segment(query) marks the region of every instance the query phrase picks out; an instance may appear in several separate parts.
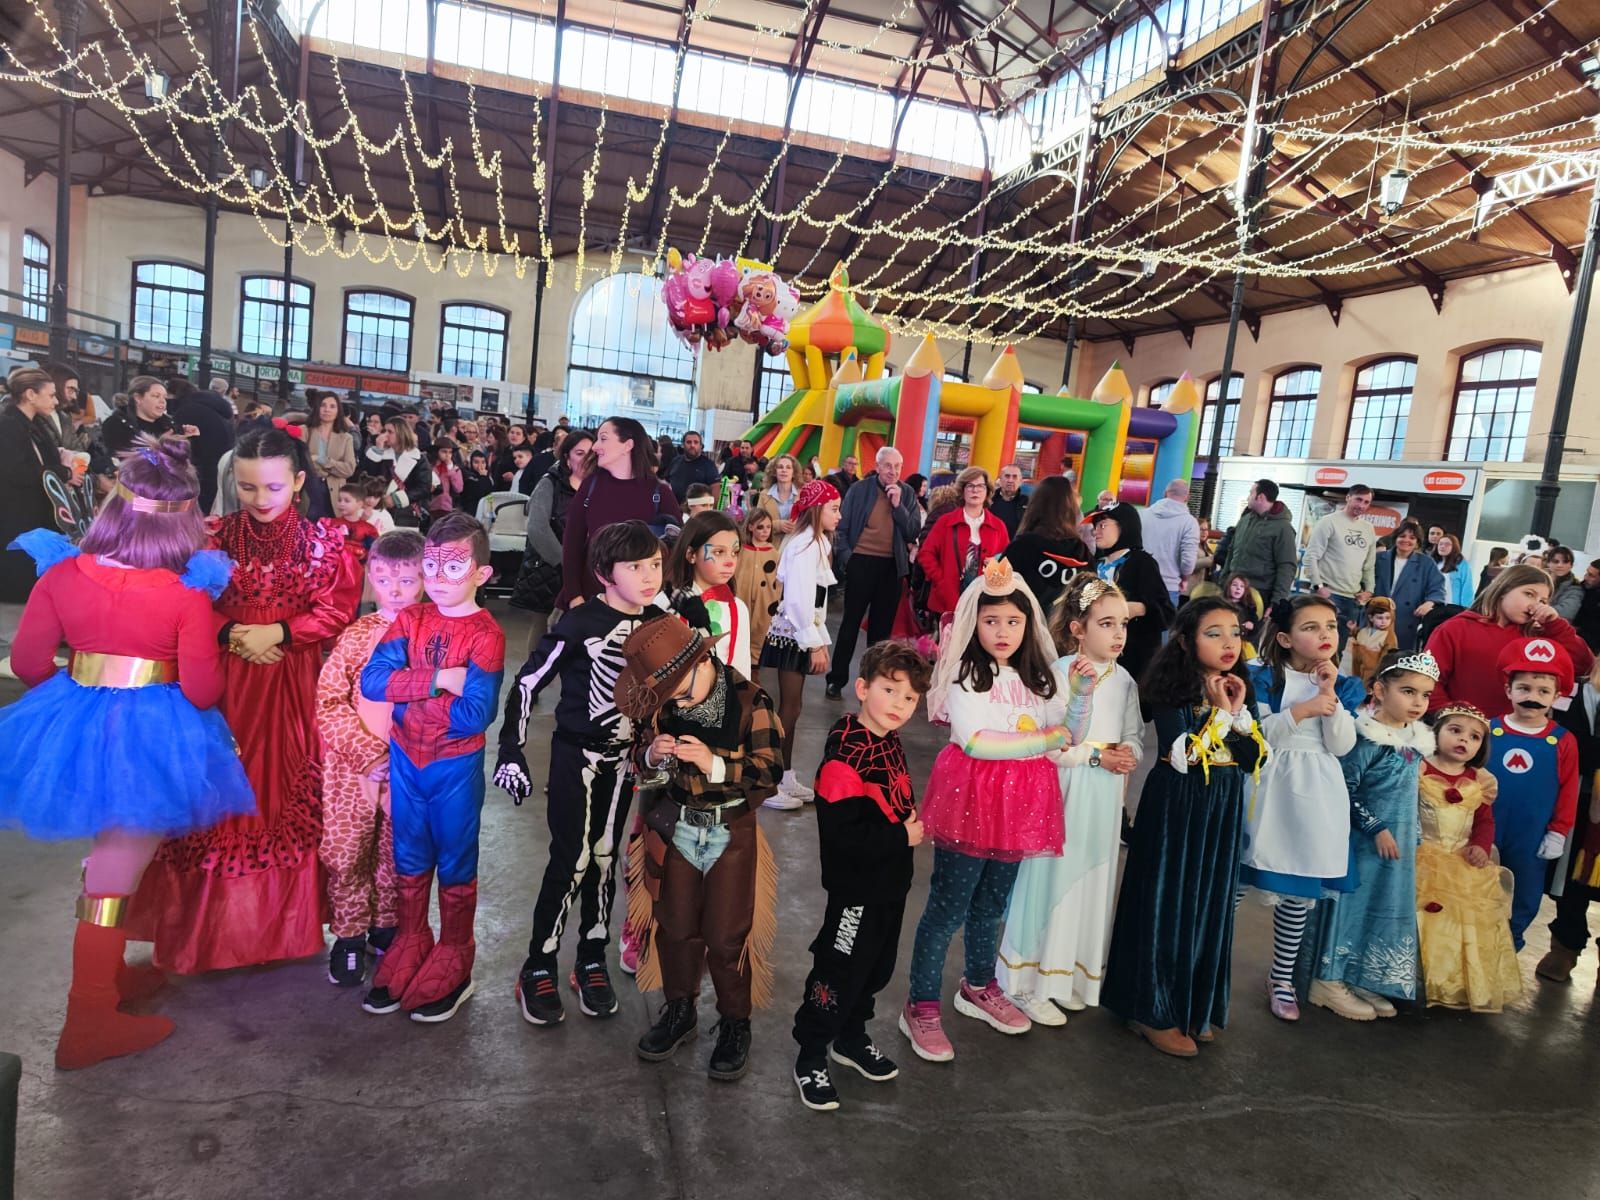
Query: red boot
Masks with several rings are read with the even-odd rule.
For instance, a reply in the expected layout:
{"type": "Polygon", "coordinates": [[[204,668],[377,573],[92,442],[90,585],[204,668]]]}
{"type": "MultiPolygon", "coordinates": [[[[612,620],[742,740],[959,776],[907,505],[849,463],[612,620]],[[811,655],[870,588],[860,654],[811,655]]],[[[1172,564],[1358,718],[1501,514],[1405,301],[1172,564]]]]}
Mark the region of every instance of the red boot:
{"type": "Polygon", "coordinates": [[[58,1070],[84,1069],[103,1060],[146,1050],[164,1040],[173,1032],[173,1022],[161,1016],[133,1016],[119,1012],[118,971],[122,968],[126,937],[120,927],[78,920],[73,949],[73,976],[68,998],[66,1019],[59,1039],[55,1059],[58,1070]]]}
{"type": "Polygon", "coordinates": [[[124,965],[118,970],[116,985],[121,1003],[125,1005],[138,1005],[151,999],[166,986],[166,974],[152,964],[124,965]]]}
{"type": "Polygon", "coordinates": [[[471,974],[475,959],[474,925],[477,895],[476,880],[467,883],[440,887],[440,940],[404,991],[401,1002],[414,1021],[435,1022],[448,1020],[473,992],[471,974]]]}
{"type": "Polygon", "coordinates": [[[397,1011],[401,1006],[401,998],[436,946],[428,918],[433,872],[429,871],[418,875],[397,877],[398,928],[394,938],[379,964],[373,980],[374,985],[363,1001],[363,1009],[370,1013],[381,1014],[397,1011]]]}

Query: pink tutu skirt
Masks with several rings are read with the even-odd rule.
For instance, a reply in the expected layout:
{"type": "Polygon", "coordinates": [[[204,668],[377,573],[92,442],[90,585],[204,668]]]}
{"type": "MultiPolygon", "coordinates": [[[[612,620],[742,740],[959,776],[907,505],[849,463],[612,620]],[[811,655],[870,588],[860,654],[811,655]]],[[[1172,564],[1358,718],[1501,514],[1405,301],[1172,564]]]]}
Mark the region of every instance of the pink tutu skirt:
{"type": "Polygon", "coordinates": [[[1009,862],[1035,857],[1054,857],[1062,854],[1064,834],[1064,809],[1056,765],[1044,757],[997,761],[973,759],[951,742],[938,754],[920,812],[927,836],[940,848],[978,858],[1009,862]]]}

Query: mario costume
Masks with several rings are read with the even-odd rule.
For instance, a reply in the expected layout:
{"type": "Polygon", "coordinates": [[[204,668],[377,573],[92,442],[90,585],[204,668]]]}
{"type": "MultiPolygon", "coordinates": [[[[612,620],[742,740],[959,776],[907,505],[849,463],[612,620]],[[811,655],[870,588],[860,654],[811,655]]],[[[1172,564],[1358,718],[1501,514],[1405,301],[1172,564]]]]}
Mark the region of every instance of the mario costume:
{"type": "MultiPolygon", "coordinates": [[[[472,993],[480,818],[485,789],[484,769],[485,733],[497,715],[504,660],[504,632],[482,608],[464,616],[445,616],[430,602],[404,610],[376,646],[361,676],[361,693],[367,700],[392,702],[389,764],[394,851],[398,888],[398,931],[375,976],[362,1008],[377,1014],[403,1008],[420,1022],[447,1020],[472,993]],[[437,673],[449,668],[465,668],[466,678],[459,697],[436,687],[437,673]],[[439,883],[440,934],[436,942],[429,923],[429,901],[435,872],[439,883]]],[[[460,542],[426,548],[429,555],[453,556],[441,569],[455,569],[460,542]]]]}
{"type": "MultiPolygon", "coordinates": [[[[1512,872],[1515,881],[1510,923],[1515,948],[1522,949],[1526,929],[1537,914],[1543,895],[1548,860],[1560,858],[1575,820],[1579,778],[1577,739],[1550,718],[1550,707],[1521,702],[1509,715],[1491,720],[1486,765],[1498,782],[1498,797],[1494,804],[1495,842],[1502,864],[1512,872]]],[[[1573,665],[1565,649],[1551,640],[1535,636],[1506,644],[1495,665],[1508,686],[1517,674],[1554,675],[1559,696],[1570,696],[1574,682],[1573,665]]]]}

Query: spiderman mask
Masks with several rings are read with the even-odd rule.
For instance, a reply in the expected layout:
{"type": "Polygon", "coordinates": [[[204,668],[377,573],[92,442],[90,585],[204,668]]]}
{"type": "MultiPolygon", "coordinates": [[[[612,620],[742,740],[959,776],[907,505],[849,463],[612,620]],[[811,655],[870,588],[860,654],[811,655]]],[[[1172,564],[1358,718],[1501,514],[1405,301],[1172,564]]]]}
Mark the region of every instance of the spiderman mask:
{"type": "Polygon", "coordinates": [[[470,542],[461,541],[429,545],[425,548],[422,562],[423,586],[429,598],[445,613],[473,605],[476,590],[486,578],[486,569],[477,566],[470,542]]]}

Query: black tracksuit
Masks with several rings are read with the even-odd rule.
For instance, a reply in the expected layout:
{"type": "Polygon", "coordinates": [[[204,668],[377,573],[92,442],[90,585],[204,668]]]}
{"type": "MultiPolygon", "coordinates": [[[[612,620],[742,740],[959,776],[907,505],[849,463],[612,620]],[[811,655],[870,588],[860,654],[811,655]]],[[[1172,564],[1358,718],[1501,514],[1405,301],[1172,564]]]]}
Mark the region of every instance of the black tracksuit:
{"type": "Polygon", "coordinates": [[[520,761],[530,713],[538,693],[556,676],[561,680],[547,789],[550,854],[534,909],[528,958],[553,972],[568,913],[575,896],[580,908],[579,962],[603,955],[615,888],[614,869],[633,793],[633,780],[625,762],[633,732],[631,723],[614,705],[614,686],[623,664],[622,645],[628,635],[644,620],[661,615],[655,607],[638,614],[622,614],[597,597],[571,610],[550,630],[520,670],[508,698],[500,742],[500,762],[520,761]]]}
{"type": "Polygon", "coordinates": [[[831,1041],[856,1046],[867,1040],[866,1024],[873,1017],[875,996],[893,977],[905,906],[915,862],[902,824],[916,809],[899,735],[875,736],[853,715],[846,715],[831,727],[815,785],[823,886],[828,898],[822,927],[810,948],[814,961],[793,1026],[802,1059],[823,1057],[831,1041]]]}

